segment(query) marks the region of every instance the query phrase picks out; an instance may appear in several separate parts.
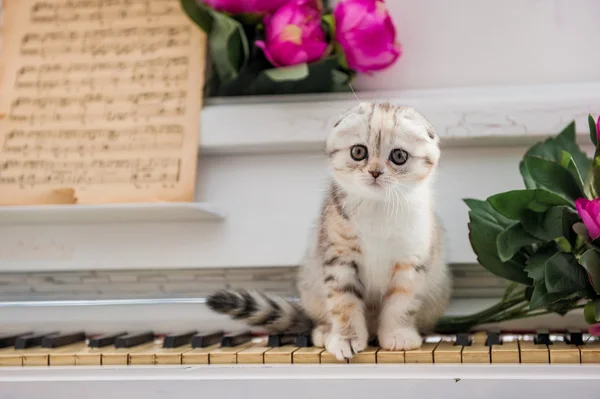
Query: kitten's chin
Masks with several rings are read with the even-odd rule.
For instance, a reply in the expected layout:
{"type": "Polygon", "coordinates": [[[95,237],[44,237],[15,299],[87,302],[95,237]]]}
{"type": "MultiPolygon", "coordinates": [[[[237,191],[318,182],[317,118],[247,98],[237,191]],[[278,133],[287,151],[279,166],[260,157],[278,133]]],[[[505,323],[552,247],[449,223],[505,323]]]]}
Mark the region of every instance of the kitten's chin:
{"type": "Polygon", "coordinates": [[[338,185],[342,187],[346,193],[354,197],[359,199],[363,199],[375,201],[384,201],[386,197],[386,192],[385,185],[378,182],[374,183],[376,184],[363,182],[358,183],[354,182],[350,183],[346,182],[338,181],[338,185]]]}

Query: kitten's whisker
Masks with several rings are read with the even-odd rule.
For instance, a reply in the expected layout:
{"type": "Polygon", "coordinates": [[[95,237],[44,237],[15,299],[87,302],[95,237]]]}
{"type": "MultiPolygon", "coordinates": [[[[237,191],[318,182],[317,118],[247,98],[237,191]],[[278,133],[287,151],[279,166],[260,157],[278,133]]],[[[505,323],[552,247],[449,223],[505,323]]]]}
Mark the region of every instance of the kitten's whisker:
{"type": "Polygon", "coordinates": [[[406,210],[410,211],[410,203],[406,194],[399,186],[399,191],[402,196],[402,197],[406,204],[408,209],[406,210]]]}
{"type": "Polygon", "coordinates": [[[400,182],[396,182],[396,184],[402,187],[406,188],[410,190],[414,190],[415,188],[404,184],[400,182]]]}
{"type": "Polygon", "coordinates": [[[350,82],[348,82],[348,84],[357,101],[360,103],[360,100],[357,95],[350,82]]]}
{"type": "Polygon", "coordinates": [[[389,219],[392,215],[392,208],[390,203],[392,199],[392,188],[391,186],[387,186],[385,190],[386,195],[385,202],[386,215],[389,219]]]}
{"type": "Polygon", "coordinates": [[[398,217],[399,210],[401,213],[403,209],[402,207],[402,204],[398,195],[397,187],[394,187],[393,194],[394,192],[395,198],[394,214],[393,217],[396,218],[398,217]]]}

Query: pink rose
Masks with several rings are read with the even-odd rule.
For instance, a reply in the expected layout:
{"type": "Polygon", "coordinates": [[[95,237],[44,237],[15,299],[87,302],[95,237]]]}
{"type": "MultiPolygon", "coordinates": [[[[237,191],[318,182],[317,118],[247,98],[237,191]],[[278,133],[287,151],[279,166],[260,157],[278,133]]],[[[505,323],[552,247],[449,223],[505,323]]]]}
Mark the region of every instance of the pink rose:
{"type": "Polygon", "coordinates": [[[289,2],[291,0],[199,0],[217,11],[224,11],[232,14],[247,13],[257,13],[261,14],[274,11],[283,5],[289,2]]]}
{"type": "Polygon", "coordinates": [[[589,233],[591,239],[593,240],[600,237],[600,199],[595,199],[591,201],[583,198],[578,198],[575,202],[576,207],[579,214],[589,233]]]}
{"type": "Polygon", "coordinates": [[[345,0],[337,5],[334,11],[334,15],[336,26],[336,39],[340,44],[344,51],[349,67],[354,70],[361,72],[367,72],[379,70],[386,68],[395,62],[401,55],[401,46],[396,40],[396,31],[392,20],[382,0],[345,0]]]}
{"type": "Polygon", "coordinates": [[[269,61],[276,67],[286,66],[315,61],[321,58],[326,51],[327,43],[321,24],[320,12],[314,7],[314,1],[304,0],[296,0],[281,7],[273,15],[267,15],[264,20],[265,28],[265,41],[257,41],[256,45],[261,48],[269,61]]]}
{"type": "Polygon", "coordinates": [[[600,337],[600,322],[589,327],[589,334],[592,334],[590,335],[595,336],[600,337]]]}

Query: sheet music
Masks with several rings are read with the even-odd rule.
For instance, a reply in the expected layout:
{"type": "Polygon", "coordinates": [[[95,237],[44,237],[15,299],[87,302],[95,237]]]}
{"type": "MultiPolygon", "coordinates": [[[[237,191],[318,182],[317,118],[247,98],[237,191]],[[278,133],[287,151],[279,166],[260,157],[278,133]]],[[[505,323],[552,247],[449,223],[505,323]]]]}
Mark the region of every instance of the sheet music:
{"type": "Polygon", "coordinates": [[[0,72],[0,204],[94,203],[171,201],[192,201],[194,196],[201,96],[204,76],[206,37],[181,10],[179,0],[4,0],[0,72]]]}

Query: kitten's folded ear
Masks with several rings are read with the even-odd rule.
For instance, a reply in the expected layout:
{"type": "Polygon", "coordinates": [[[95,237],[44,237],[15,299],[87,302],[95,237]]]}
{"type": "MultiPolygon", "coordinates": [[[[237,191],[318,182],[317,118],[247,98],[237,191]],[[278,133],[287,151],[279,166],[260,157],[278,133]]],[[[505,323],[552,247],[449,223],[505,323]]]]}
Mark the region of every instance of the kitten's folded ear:
{"type": "Polygon", "coordinates": [[[338,127],[339,124],[350,115],[359,115],[366,114],[368,110],[372,105],[368,103],[361,103],[345,111],[338,119],[334,124],[333,127],[334,128],[338,127]]]}
{"type": "Polygon", "coordinates": [[[348,116],[350,115],[350,112],[348,110],[347,112],[341,115],[334,124],[333,127],[334,128],[338,127],[341,122],[348,116]]]}

